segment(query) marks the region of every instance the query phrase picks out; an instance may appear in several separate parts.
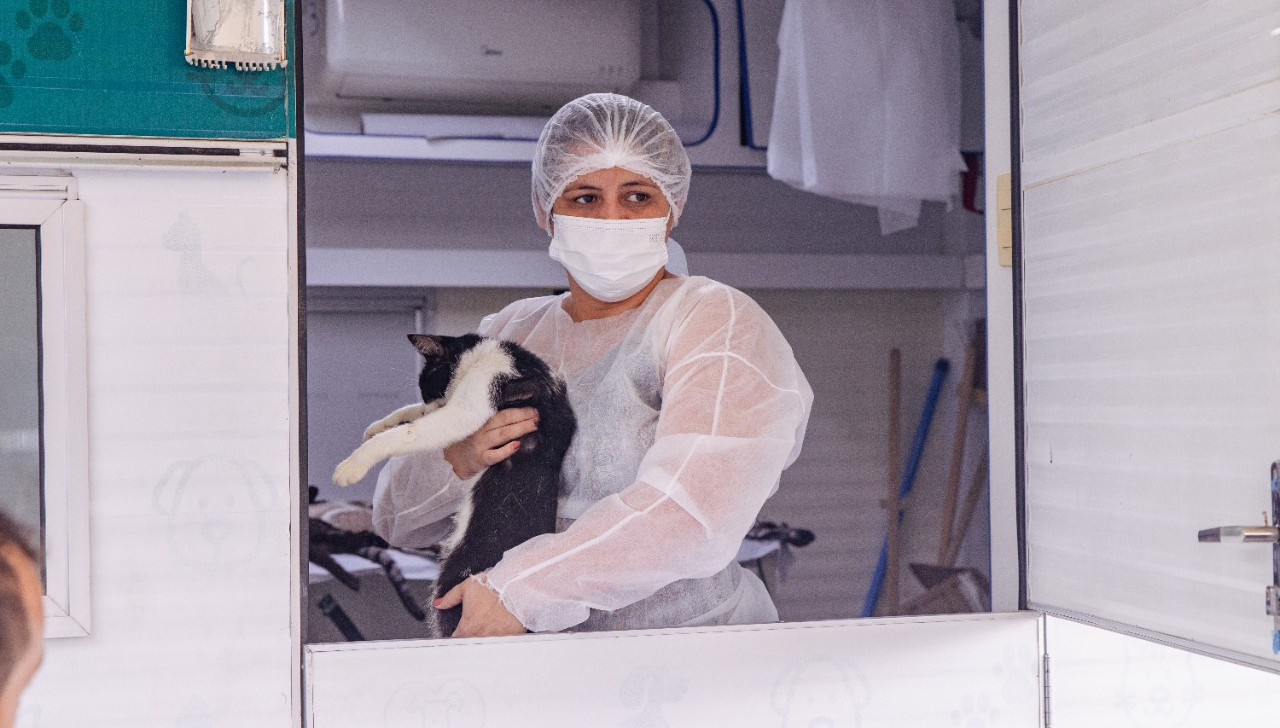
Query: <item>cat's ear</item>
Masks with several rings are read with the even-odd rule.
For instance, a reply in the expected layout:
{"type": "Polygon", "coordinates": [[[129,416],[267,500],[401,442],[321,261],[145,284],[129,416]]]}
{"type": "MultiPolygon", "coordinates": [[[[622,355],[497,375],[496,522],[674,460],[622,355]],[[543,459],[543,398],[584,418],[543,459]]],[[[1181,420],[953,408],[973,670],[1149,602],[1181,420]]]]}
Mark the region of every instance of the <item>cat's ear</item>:
{"type": "Polygon", "coordinates": [[[438,358],[444,356],[447,350],[442,341],[442,337],[430,335],[418,334],[409,334],[408,339],[413,345],[424,357],[433,358],[438,358]]]}

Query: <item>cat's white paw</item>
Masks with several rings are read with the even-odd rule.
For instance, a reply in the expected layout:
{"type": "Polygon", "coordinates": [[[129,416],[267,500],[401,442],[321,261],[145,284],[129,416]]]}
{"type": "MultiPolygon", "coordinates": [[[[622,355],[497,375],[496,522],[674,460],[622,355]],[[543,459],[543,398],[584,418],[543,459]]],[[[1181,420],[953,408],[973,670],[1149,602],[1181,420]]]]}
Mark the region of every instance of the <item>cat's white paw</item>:
{"type": "Polygon", "coordinates": [[[360,459],[353,455],[342,462],[336,467],[332,479],[333,483],[342,487],[347,487],[356,484],[368,473],[369,466],[363,463],[360,459]]]}
{"type": "Polygon", "coordinates": [[[362,441],[367,441],[379,434],[404,423],[389,418],[385,418],[368,426],[364,432],[362,437],[362,441]]]}
{"type": "Polygon", "coordinates": [[[363,434],[363,441],[368,441],[377,435],[400,426],[414,422],[424,416],[433,407],[420,403],[415,403],[401,408],[368,426],[363,434]]]}

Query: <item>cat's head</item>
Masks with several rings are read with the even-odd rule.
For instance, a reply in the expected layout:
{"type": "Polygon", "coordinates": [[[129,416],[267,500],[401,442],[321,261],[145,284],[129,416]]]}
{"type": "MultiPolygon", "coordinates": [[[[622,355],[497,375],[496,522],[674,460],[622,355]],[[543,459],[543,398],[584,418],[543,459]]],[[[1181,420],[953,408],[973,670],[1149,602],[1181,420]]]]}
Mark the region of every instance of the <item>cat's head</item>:
{"type": "Polygon", "coordinates": [[[471,334],[456,337],[439,335],[409,334],[408,339],[424,358],[424,364],[419,376],[419,386],[424,402],[428,403],[441,399],[445,394],[456,372],[459,361],[464,353],[481,341],[481,337],[471,334]]]}

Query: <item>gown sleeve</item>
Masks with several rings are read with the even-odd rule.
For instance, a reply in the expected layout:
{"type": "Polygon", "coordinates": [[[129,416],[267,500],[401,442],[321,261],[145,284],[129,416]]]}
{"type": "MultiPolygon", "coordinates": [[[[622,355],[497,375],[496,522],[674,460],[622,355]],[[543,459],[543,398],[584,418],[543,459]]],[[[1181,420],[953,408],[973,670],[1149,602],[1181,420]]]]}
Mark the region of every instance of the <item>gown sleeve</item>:
{"type": "Polygon", "coordinates": [[[813,396],[787,342],[764,311],[743,293],[722,286],[700,300],[672,328],[668,339],[654,344],[665,358],[661,405],[654,442],[642,460],[634,484],[595,503],[563,532],[539,536],[509,550],[488,575],[488,584],[497,590],[505,607],[531,631],[559,631],[588,619],[590,608],[613,611],[647,597],[673,581],[712,576],[731,562],[765,500],[776,490],[781,471],[798,456],[813,396]]]}
{"type": "Polygon", "coordinates": [[[392,546],[422,548],[441,541],[452,529],[452,515],[456,513],[469,490],[470,481],[459,479],[439,450],[390,458],[379,472],[373,502],[373,519],[375,531],[392,546]]]}

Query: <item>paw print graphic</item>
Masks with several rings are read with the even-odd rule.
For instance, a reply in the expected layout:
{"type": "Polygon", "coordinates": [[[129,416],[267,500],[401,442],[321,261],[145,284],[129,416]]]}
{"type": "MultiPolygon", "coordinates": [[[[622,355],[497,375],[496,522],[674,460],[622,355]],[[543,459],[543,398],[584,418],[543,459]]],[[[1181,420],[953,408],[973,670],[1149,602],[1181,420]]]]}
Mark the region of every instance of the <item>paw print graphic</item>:
{"type": "Polygon", "coordinates": [[[25,62],[20,59],[15,59],[12,48],[8,43],[0,42],[0,108],[8,107],[12,102],[14,97],[13,88],[3,73],[3,69],[8,68],[8,76],[16,80],[22,78],[26,72],[25,62]]]}
{"type": "Polygon", "coordinates": [[[1037,692],[1036,663],[1038,656],[1033,649],[1025,645],[1005,644],[1001,664],[993,665],[992,674],[1001,684],[1001,698],[1006,705],[1018,705],[1027,700],[1034,700],[1037,692]]]}
{"type": "Polygon", "coordinates": [[[1123,710],[1131,725],[1137,728],[1173,728],[1188,724],[1202,698],[1191,655],[1156,644],[1139,643],[1124,646],[1124,672],[1115,703],[1123,710]]]}
{"type": "Polygon", "coordinates": [[[952,724],[961,728],[987,728],[998,724],[1000,717],[999,710],[993,706],[987,693],[983,692],[975,697],[972,693],[962,696],[960,708],[952,712],[952,724]]]}
{"type": "MultiPolygon", "coordinates": [[[[16,27],[26,33],[26,55],[32,59],[43,61],[64,61],[74,54],[73,36],[84,28],[84,18],[80,13],[72,11],[70,0],[26,0],[24,9],[18,10],[14,16],[16,27]]],[[[0,41],[0,108],[8,107],[13,101],[15,92],[10,80],[22,79],[27,73],[27,61],[8,43],[0,41]]]]}
{"type": "Polygon", "coordinates": [[[64,61],[72,56],[74,48],[71,34],[78,33],[84,26],[83,15],[71,11],[70,0],[27,0],[27,8],[16,13],[15,19],[17,27],[24,31],[29,31],[26,51],[31,58],[43,61],[64,61]]]}
{"type": "Polygon", "coordinates": [[[664,715],[664,706],[669,703],[674,704],[683,699],[687,691],[687,680],[651,666],[642,666],[633,669],[622,684],[620,702],[628,709],[637,711],[622,724],[625,728],[667,728],[671,725],[664,715]]]}

